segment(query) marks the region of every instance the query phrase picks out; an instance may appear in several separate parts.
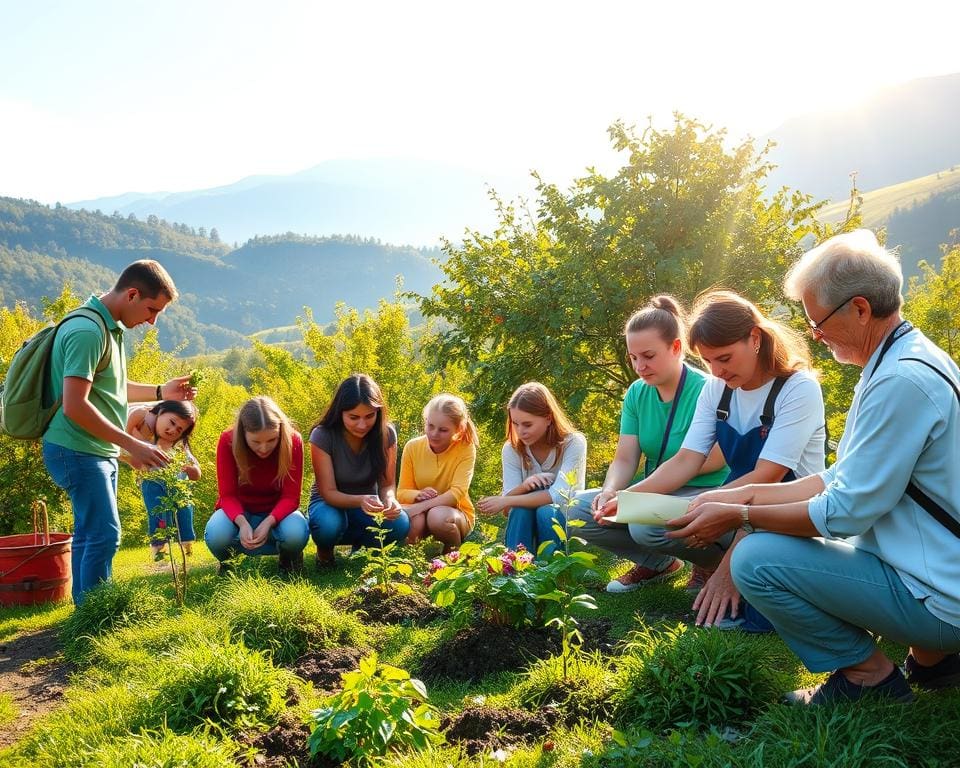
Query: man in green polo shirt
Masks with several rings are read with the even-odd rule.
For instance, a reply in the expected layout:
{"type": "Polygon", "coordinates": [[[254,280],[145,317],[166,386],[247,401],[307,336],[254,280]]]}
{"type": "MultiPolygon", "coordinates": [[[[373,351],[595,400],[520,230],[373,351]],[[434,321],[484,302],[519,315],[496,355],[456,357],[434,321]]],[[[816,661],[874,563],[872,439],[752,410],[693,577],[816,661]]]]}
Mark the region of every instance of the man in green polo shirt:
{"type": "Polygon", "coordinates": [[[70,318],[58,330],[52,351],[50,384],[54,398],[62,396],[62,406],[56,413],[43,437],[43,459],[52,479],[70,495],[74,518],[72,562],[72,592],[75,604],[81,604],[85,592],[111,576],[113,558],[120,544],[120,524],[117,506],[117,458],[122,448],[129,456],[129,463],[136,469],[163,467],[169,458],[156,446],[125,433],[128,402],[168,399],[192,399],[197,391],[189,386],[187,375],[159,385],[128,382],[122,332],[144,323],[154,324],[159,313],[178,295],[171,277],[157,261],[141,260],[126,267],[109,293],[90,297],[84,305],[98,312],[110,336],[110,362],[104,370],[96,371],[104,349],[103,328],[94,318],[82,316],[70,318]]]}

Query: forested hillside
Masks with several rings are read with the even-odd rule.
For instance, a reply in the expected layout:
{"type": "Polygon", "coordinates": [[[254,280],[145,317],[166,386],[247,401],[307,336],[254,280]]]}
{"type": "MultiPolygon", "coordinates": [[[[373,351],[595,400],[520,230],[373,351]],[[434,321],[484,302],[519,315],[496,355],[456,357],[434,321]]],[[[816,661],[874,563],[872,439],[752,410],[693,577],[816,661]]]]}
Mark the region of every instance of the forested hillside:
{"type": "Polygon", "coordinates": [[[221,241],[217,231],[169,223],[151,215],[143,222],[132,216],[111,215],[0,197],[0,301],[11,307],[18,299],[37,306],[43,296],[56,296],[66,281],[81,295],[107,289],[121,268],[139,258],[156,258],[169,270],[182,294],[159,324],[161,345],[168,349],[179,345],[189,355],[245,343],[244,336],[264,329],[291,324],[309,305],[318,319],[332,320],[335,303],[342,300],[359,307],[374,306],[379,298],[391,298],[395,292],[397,276],[403,276],[407,288],[425,292],[439,277],[439,269],[430,261],[441,252],[392,247],[374,240],[351,237],[314,238],[288,234],[253,239],[235,251],[221,241]]]}

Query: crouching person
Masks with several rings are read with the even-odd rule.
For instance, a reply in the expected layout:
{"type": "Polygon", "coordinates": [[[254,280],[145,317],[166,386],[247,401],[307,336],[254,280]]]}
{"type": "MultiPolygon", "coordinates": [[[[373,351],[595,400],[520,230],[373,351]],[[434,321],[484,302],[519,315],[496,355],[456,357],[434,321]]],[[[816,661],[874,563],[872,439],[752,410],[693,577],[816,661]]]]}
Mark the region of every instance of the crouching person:
{"type": "Polygon", "coordinates": [[[674,522],[684,526],[671,534],[704,545],[734,528],[765,531],[744,537],[733,556],[732,575],[738,590],[770,620],[779,634],[812,672],[832,672],[823,685],[787,694],[791,702],[817,704],[876,695],[907,702],[913,698],[910,683],[928,690],[960,684],[960,471],[960,372],[949,356],[900,317],[902,276],[898,261],[879,244],[871,232],[863,230],[833,238],[806,254],[788,274],[785,292],[802,303],[814,338],[826,344],[838,361],[863,367],[834,465],[824,472],[784,484],[760,484],[702,494],[688,514],[674,522]],[[910,646],[903,673],[875,644],[876,635],[910,646]]]}
{"type": "Polygon", "coordinates": [[[239,551],[249,555],[279,554],[279,571],[298,573],[303,569],[303,554],[309,535],[307,520],[298,510],[303,478],[303,443],[300,434],[294,430],[288,418],[270,398],[261,396],[250,399],[241,408],[233,428],[222,433],[217,448],[217,475],[219,494],[216,510],[208,522],[204,533],[205,543],[220,563],[220,574],[229,569],[228,560],[239,551]]]}

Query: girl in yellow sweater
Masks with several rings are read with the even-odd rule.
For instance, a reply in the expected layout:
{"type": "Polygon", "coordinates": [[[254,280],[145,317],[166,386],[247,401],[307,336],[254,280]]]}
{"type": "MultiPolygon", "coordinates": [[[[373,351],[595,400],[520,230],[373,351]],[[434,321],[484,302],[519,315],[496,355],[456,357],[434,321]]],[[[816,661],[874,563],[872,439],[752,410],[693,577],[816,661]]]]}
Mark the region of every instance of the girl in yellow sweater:
{"type": "Polygon", "coordinates": [[[407,441],[403,451],[397,493],[397,498],[410,518],[409,542],[413,543],[430,534],[444,544],[444,554],[457,548],[474,525],[474,508],[468,494],[473,474],[479,440],[476,428],[469,416],[465,402],[461,398],[448,394],[440,394],[431,399],[423,410],[425,434],[407,441]]]}

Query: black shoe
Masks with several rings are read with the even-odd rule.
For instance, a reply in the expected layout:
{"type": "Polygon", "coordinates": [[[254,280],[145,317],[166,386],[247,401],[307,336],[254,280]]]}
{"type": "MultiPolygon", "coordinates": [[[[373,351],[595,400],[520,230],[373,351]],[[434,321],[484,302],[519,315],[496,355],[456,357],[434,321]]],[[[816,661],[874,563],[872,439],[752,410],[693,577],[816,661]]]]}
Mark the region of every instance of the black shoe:
{"type": "Polygon", "coordinates": [[[921,666],[911,654],[907,655],[904,665],[907,683],[925,690],[936,690],[957,687],[960,683],[960,654],[955,653],[947,656],[939,662],[931,666],[921,666]]]}
{"type": "Polygon", "coordinates": [[[233,565],[228,561],[220,561],[218,565],[218,569],[217,573],[218,577],[225,577],[233,572],[233,565]]]}
{"type": "Polygon", "coordinates": [[[796,690],[786,694],[784,698],[787,703],[809,705],[829,704],[847,701],[856,701],[867,696],[879,696],[906,703],[912,701],[914,697],[911,690],[899,668],[895,667],[890,674],[874,686],[863,686],[850,682],[839,670],[832,673],[826,682],[816,687],[796,690]]]}
{"type": "Polygon", "coordinates": [[[286,575],[300,575],[303,570],[304,560],[302,551],[292,554],[280,552],[279,559],[278,569],[281,574],[286,575]]]}

